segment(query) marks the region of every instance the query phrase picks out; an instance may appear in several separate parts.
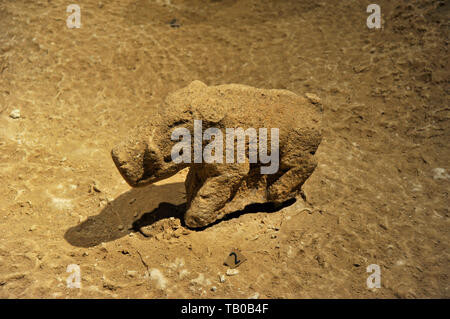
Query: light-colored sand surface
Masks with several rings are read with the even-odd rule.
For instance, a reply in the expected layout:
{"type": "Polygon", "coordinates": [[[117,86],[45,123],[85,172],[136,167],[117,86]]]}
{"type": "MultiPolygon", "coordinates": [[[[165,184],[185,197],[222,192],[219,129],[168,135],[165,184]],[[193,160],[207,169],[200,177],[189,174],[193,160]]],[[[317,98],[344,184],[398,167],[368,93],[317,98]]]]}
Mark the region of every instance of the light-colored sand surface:
{"type": "Polygon", "coordinates": [[[10,1],[0,3],[0,298],[28,297],[41,298],[89,297],[182,298],[217,297],[244,298],[259,294],[259,298],[360,297],[450,297],[449,222],[450,150],[448,40],[449,4],[442,1],[377,1],[382,10],[383,30],[369,30],[366,25],[368,1],[208,1],[204,0],[138,1],[80,1],[82,28],[68,29],[65,22],[67,1],[10,1]],[[319,166],[303,188],[315,211],[302,211],[299,204],[274,213],[249,213],[217,224],[202,231],[190,231],[179,225],[180,204],[184,203],[184,172],[145,189],[130,189],[121,178],[110,157],[110,149],[143,119],[148,121],[165,95],[197,79],[209,85],[239,83],[264,88],[288,89],[298,94],[313,92],[322,98],[324,105],[324,139],[318,151],[319,166]],[[223,261],[234,246],[249,259],[238,268],[239,273],[220,283],[218,274],[226,271],[223,261]],[[367,265],[381,265],[381,289],[367,289],[367,265]],[[80,265],[82,289],[66,287],[68,264],[80,265]],[[146,237],[129,227],[135,221],[150,224],[145,230],[154,237],[146,237]],[[20,118],[12,119],[9,115],[15,109],[20,109],[20,118]],[[174,17],[181,26],[173,29],[169,24],[174,17]]]}

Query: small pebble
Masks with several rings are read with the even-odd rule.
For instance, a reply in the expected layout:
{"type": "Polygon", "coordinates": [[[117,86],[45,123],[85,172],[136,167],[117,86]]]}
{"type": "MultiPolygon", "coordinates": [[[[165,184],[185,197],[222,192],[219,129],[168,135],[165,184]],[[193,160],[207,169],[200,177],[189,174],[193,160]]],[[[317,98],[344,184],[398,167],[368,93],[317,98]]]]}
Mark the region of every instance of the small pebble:
{"type": "Polygon", "coordinates": [[[10,114],[9,116],[13,119],[17,119],[20,118],[21,114],[20,116],[20,110],[18,109],[14,109],[10,114]]]}
{"type": "Polygon", "coordinates": [[[259,298],[259,294],[257,291],[256,293],[249,297],[248,299],[258,299],[259,298]]]}
{"type": "Polygon", "coordinates": [[[215,292],[217,289],[217,287],[216,286],[212,286],[211,289],[211,291],[215,292]]]}
{"type": "Polygon", "coordinates": [[[220,283],[224,283],[226,280],[226,279],[225,275],[219,274],[219,279],[220,283]]]}
{"type": "Polygon", "coordinates": [[[151,226],[144,226],[139,228],[140,233],[146,237],[153,237],[152,229],[151,226]]]}
{"type": "Polygon", "coordinates": [[[226,271],[226,275],[229,276],[237,275],[239,272],[239,270],[235,269],[229,269],[226,271]]]}

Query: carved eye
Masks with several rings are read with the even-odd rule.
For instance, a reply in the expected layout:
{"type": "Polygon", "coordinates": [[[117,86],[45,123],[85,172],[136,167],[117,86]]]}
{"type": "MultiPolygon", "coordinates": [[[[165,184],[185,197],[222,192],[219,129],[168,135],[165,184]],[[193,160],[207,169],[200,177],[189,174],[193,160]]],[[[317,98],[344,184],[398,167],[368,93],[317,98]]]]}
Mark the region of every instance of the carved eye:
{"type": "Polygon", "coordinates": [[[169,156],[165,156],[164,158],[164,162],[167,163],[171,162],[172,160],[170,154],[169,156]]]}

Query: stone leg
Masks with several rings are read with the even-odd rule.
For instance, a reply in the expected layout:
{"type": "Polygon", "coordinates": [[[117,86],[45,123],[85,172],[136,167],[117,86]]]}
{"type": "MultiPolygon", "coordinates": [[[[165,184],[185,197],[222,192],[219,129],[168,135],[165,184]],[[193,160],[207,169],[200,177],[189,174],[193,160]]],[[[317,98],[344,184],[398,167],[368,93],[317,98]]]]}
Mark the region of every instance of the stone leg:
{"type": "Polygon", "coordinates": [[[281,203],[289,199],[294,197],[295,191],[299,191],[303,184],[312,173],[316,166],[316,160],[312,157],[301,162],[300,165],[293,167],[288,170],[279,178],[271,185],[268,187],[267,198],[268,201],[272,201],[277,203],[281,203]]]}
{"type": "Polygon", "coordinates": [[[224,207],[226,203],[232,199],[242,180],[249,171],[249,166],[246,162],[245,164],[204,164],[201,166],[192,166],[186,180],[186,188],[188,204],[184,219],[187,226],[195,228],[205,226],[224,216],[218,212],[224,207]]]}

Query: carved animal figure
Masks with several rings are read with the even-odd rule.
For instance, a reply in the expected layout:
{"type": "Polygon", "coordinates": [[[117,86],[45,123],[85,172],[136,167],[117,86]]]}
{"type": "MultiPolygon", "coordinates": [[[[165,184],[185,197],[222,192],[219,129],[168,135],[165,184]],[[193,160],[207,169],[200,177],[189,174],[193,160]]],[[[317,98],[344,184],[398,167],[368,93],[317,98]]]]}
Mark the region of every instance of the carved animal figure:
{"type": "MultiPolygon", "coordinates": [[[[304,182],[312,173],[317,165],[315,153],[322,139],[321,124],[322,113],[320,100],[313,95],[299,96],[287,90],[260,89],[238,84],[219,85],[210,87],[199,81],[194,81],[188,86],[169,95],[159,110],[158,115],[148,120],[148,124],[138,127],[129,138],[112,149],[112,157],[122,176],[133,187],[143,186],[169,177],[189,166],[189,172],[185,182],[187,197],[187,210],[184,217],[186,225],[193,228],[206,226],[230,213],[244,209],[248,204],[271,202],[279,204],[298,195],[304,182]],[[179,141],[171,139],[173,131],[178,128],[185,128],[194,137],[194,120],[202,120],[203,130],[216,127],[223,132],[223,136],[215,137],[225,139],[226,128],[256,129],[265,128],[270,132],[273,127],[279,130],[279,168],[274,174],[261,174],[261,167],[268,166],[258,160],[256,163],[249,161],[249,139],[246,143],[245,161],[241,163],[213,163],[175,162],[172,158],[172,149],[179,141]]],[[[271,136],[267,137],[267,148],[274,141],[271,136]]],[[[203,139],[202,146],[208,144],[203,139]]]]}

